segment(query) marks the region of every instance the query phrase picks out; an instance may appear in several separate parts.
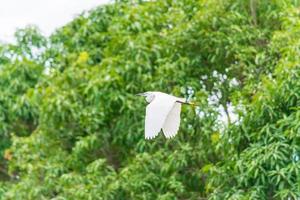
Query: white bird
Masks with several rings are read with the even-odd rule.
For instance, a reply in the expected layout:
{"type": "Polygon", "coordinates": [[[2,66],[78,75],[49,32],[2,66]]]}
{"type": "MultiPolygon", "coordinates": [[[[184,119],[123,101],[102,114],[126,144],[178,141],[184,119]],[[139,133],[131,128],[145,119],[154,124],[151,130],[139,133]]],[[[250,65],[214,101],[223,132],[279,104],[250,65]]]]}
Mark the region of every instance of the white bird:
{"type": "Polygon", "coordinates": [[[181,98],[160,92],[147,92],[141,93],[136,95],[144,96],[147,102],[149,103],[146,108],[145,127],[145,139],[151,139],[157,136],[162,128],[164,134],[166,138],[174,137],[177,133],[179,129],[180,124],[180,120],[181,104],[188,104],[192,105],[192,103],[188,103],[185,98],[181,98]]]}

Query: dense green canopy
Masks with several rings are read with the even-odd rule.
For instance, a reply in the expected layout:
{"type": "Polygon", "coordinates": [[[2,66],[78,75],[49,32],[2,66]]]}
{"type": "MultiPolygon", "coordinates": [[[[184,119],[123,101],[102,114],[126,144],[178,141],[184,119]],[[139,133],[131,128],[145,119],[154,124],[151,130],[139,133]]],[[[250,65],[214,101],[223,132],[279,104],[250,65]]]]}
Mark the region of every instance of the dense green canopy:
{"type": "Polygon", "coordinates": [[[47,38],[41,35],[36,27],[31,26],[16,31],[16,44],[0,44],[0,199],[56,199],[99,199],[103,200],[146,199],[172,200],[177,199],[243,199],[296,199],[300,197],[300,23],[300,9],[297,1],[287,0],[260,1],[254,0],[186,0],[178,1],[158,0],[154,1],[120,1],[99,7],[82,14],[47,38]],[[162,135],[150,141],[144,140],[144,115],[146,103],[133,94],[154,90],[191,98],[199,107],[183,107],[180,131],[175,138],[168,140],[162,135]]]}

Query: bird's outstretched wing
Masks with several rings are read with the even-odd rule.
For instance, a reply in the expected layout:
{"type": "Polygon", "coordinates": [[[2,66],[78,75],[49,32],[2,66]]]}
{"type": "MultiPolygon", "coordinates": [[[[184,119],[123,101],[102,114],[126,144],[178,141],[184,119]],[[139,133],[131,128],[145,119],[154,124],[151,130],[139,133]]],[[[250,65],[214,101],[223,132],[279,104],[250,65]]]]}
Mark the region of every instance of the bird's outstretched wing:
{"type": "Polygon", "coordinates": [[[175,136],[179,129],[180,124],[180,120],[181,104],[179,103],[174,103],[173,107],[170,112],[169,112],[165,121],[163,125],[163,132],[166,137],[166,138],[170,138],[175,136]]]}
{"type": "Polygon", "coordinates": [[[151,139],[158,135],[158,134],[162,128],[167,117],[169,113],[174,105],[176,101],[177,100],[166,95],[161,95],[163,96],[156,96],[154,100],[146,107],[145,130],[145,138],[147,139],[151,139]]]}

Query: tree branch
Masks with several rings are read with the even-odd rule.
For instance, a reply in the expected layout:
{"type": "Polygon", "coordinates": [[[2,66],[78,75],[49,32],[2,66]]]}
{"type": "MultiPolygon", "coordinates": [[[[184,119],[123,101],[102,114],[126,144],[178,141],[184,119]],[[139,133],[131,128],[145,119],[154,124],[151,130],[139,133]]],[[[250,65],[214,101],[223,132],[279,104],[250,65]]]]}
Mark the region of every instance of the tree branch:
{"type": "Polygon", "coordinates": [[[250,8],[252,19],[254,25],[257,26],[257,1],[255,0],[250,0],[250,8]]]}
{"type": "Polygon", "coordinates": [[[1,173],[6,176],[10,178],[11,178],[11,177],[10,173],[9,175],[6,169],[1,167],[0,165],[0,173],[1,173]]]}

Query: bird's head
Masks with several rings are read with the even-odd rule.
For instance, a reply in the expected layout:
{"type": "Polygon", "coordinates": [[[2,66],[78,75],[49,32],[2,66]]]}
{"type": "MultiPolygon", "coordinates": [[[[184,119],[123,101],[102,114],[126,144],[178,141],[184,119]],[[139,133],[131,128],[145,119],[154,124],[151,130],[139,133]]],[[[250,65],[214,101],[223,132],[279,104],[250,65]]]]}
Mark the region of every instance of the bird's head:
{"type": "Polygon", "coordinates": [[[153,101],[155,97],[155,94],[152,92],[147,92],[143,93],[136,94],[139,96],[144,96],[147,103],[148,102],[149,103],[153,101]]]}

